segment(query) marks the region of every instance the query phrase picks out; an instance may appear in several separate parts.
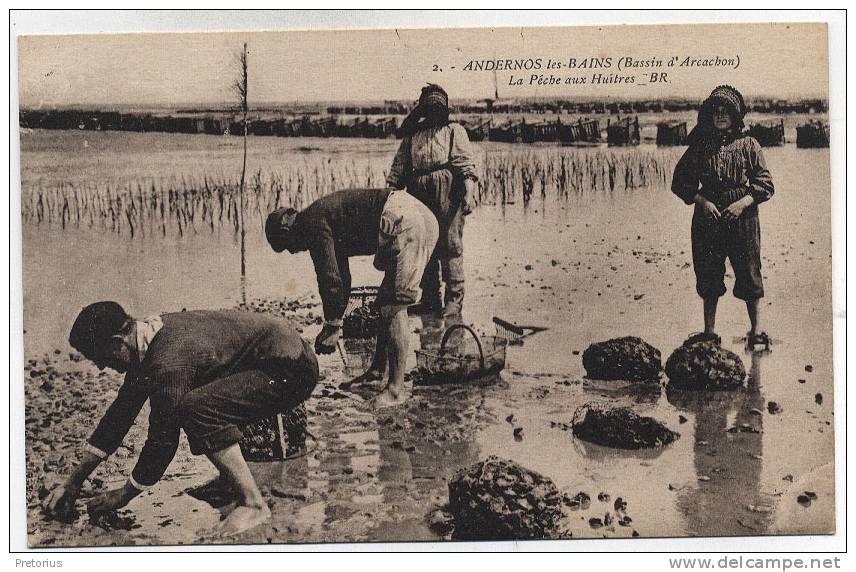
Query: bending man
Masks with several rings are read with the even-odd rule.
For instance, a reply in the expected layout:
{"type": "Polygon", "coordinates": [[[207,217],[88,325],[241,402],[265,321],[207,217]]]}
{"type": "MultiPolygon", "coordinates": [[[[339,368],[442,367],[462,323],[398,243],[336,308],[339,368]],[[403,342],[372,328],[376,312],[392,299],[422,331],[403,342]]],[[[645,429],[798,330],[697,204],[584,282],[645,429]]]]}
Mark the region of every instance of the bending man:
{"type": "Polygon", "coordinates": [[[351,279],[348,260],[350,256],[374,255],[374,266],[385,273],[377,299],[381,317],[374,358],[369,370],[353,381],[360,382],[382,379],[389,365],[388,385],[374,400],[379,407],[403,403],[406,399],[404,388],[404,372],[408,350],[407,307],[419,300],[422,275],[437,241],[439,232],[437,220],[428,208],[417,199],[402,191],[367,189],[354,189],[335,192],[319,199],[301,212],[285,207],[270,214],[266,224],[267,239],[276,252],[287,250],[292,253],[308,250],[313,261],[323,305],[325,324],[315,341],[315,351],[324,354],[334,353],[340,335],[351,286],[351,279]]]}

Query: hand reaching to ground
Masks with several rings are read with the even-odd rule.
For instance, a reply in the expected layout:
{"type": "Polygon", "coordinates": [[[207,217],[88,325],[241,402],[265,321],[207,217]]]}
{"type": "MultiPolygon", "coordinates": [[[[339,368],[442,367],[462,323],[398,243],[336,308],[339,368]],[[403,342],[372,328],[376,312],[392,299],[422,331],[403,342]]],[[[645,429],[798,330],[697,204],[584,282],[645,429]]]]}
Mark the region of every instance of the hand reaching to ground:
{"type": "Polygon", "coordinates": [[[63,519],[74,512],[75,501],[79,495],[80,489],[80,484],[66,482],[53,489],[45,501],[44,506],[45,513],[49,516],[63,519]]]}

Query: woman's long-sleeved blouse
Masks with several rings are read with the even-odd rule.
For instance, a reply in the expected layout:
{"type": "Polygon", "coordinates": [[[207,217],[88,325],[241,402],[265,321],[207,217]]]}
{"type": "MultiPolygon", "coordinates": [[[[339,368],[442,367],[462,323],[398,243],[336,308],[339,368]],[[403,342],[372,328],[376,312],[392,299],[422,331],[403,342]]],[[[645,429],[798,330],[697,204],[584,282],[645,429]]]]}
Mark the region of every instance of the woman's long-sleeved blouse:
{"type": "Polygon", "coordinates": [[[464,126],[456,123],[450,123],[442,126],[421,128],[412,135],[404,138],[394,158],[387,180],[389,186],[395,188],[405,187],[409,178],[415,173],[425,173],[447,165],[456,177],[477,179],[475,156],[464,126]]]}
{"type": "Polygon", "coordinates": [[[730,199],[742,189],[754,198],[756,205],[768,200],[774,195],[774,185],[760,145],[752,136],[740,136],[719,146],[698,145],[690,147],[681,158],[675,168],[671,190],[687,204],[692,204],[697,193],[717,204],[726,197],[730,199]]]}

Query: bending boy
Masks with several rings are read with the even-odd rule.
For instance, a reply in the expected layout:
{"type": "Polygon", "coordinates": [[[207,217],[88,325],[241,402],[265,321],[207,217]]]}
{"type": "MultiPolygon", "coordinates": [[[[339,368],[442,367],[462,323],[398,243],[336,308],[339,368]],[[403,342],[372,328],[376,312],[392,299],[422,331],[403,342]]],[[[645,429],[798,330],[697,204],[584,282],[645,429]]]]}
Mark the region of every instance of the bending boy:
{"type": "Polygon", "coordinates": [[[70,333],[69,343],[100,369],[110,367],[127,375],[115,399],[89,439],[82,460],[63,485],[53,491],[46,504],[49,513],[60,514],[71,509],[84,481],[107,456],[118,448],[147,399],[150,403],[148,437],[127,483],[120,489],[108,491],[90,501],[89,512],[96,516],[122,507],[159,481],[177,451],[180,429],[184,429],[193,455],[205,454],[220,472],[220,476],[237,495],[237,506],[218,526],[218,533],[236,534],[266,521],[271,514],[240,451],[241,426],[297,406],[309,397],[319,378],[318,362],[310,346],[287,323],[257,314],[233,311],[191,311],[167,314],[135,321],[116,302],[98,302],[81,310],[70,333]]]}

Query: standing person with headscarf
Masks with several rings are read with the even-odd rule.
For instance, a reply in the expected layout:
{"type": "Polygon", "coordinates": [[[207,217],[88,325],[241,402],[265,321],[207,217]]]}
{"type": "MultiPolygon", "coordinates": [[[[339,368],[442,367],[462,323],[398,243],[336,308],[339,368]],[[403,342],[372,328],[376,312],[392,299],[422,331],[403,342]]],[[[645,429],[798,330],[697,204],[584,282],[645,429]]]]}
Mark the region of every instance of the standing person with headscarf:
{"type": "Polygon", "coordinates": [[[438,220],[440,231],[439,240],[426,268],[421,283],[422,297],[415,310],[419,313],[428,313],[442,309],[443,316],[454,316],[461,313],[464,296],[463,232],[464,218],[475,208],[477,177],[474,156],[466,130],[460,124],[449,121],[448,95],[439,85],[430,84],[422,89],[418,104],[400,127],[403,139],[393,161],[387,180],[389,187],[406,190],[429,207],[438,220]],[[444,298],[440,297],[440,273],[441,269],[445,289],[444,298]]]}
{"type": "Polygon", "coordinates": [[[726,257],[730,260],[735,276],[734,296],[745,301],[751,328],[747,335],[747,347],[753,348],[757,344],[769,345],[769,336],[761,329],[759,300],[765,295],[761,271],[759,205],[772,197],[775,189],[760,144],[745,132],[743,119],[747,110],[743,97],[734,87],[724,85],[716,87],[700,107],[696,126],[688,137],[689,147],[677,164],[673,176],[672,191],[688,205],[695,204],[691,230],[692,250],[697,292],[703,300],[704,316],[704,331],[695,338],[721,342],[721,338],[714,333],[718,300],[726,291],[724,279],[726,257]]]}

